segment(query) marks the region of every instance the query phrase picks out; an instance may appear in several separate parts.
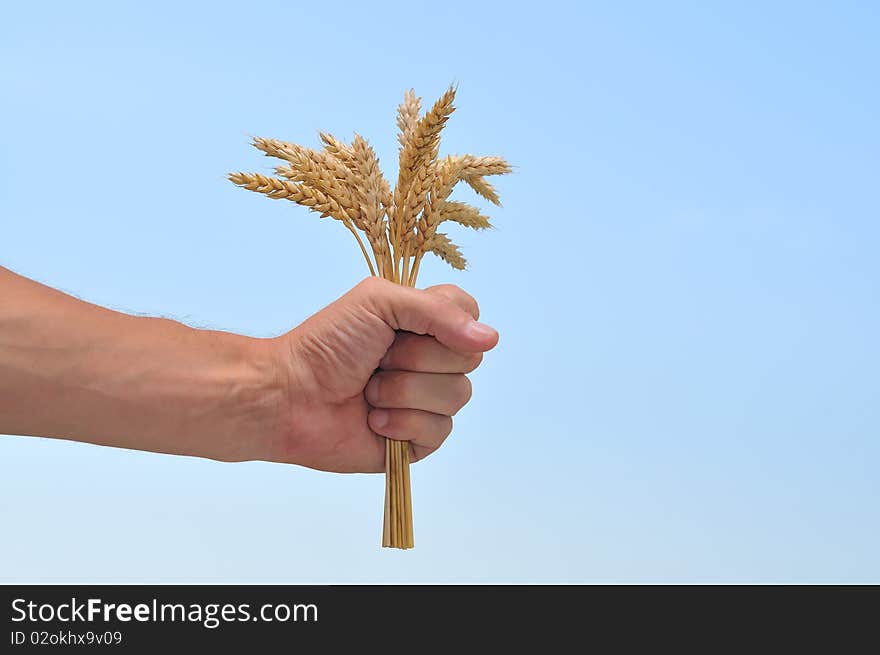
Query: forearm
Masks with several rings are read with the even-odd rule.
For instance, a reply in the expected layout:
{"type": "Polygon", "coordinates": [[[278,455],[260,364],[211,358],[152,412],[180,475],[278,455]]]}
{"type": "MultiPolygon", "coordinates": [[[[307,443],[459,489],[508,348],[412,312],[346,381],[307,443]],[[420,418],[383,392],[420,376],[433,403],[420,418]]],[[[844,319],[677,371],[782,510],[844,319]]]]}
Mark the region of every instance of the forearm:
{"type": "Polygon", "coordinates": [[[246,459],[253,450],[245,440],[278,433],[284,395],[272,363],[271,342],[220,332],[194,329],[171,320],[130,316],[86,303],[0,268],[0,433],[54,437],[160,452],[203,455],[227,460],[246,459]]]}

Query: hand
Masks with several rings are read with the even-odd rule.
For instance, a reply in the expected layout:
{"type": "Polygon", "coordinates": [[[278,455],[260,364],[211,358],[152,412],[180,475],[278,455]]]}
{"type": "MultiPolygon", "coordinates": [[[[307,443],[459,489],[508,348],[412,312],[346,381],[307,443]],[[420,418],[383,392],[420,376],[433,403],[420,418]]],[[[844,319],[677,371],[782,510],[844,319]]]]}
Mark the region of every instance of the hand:
{"type": "Polygon", "coordinates": [[[293,463],[324,470],[375,472],[384,470],[385,437],[410,441],[412,460],[421,459],[439,447],[451,429],[451,416],[470,399],[470,384],[464,375],[480,363],[481,353],[495,346],[498,336],[494,330],[473,320],[479,315],[475,300],[456,287],[445,285],[424,291],[402,287],[378,278],[370,278],[290,332],[275,339],[259,339],[226,332],[195,329],[172,320],[132,316],[95,306],[0,268],[0,312],[0,433],[52,437],[157,452],[206,457],[223,461],[263,460],[293,463]]]}
{"type": "Polygon", "coordinates": [[[423,458],[439,448],[452,429],[452,416],[471,398],[471,384],[465,375],[481,363],[482,353],[494,347],[499,339],[495,330],[474,320],[480,316],[476,301],[457,286],[443,285],[424,290],[409,289],[375,277],[366,279],[345,295],[274,342],[286,392],[288,419],[281,435],[266,443],[267,459],[295,463],[322,470],[342,472],[378,472],[384,470],[385,438],[410,441],[412,462],[423,458]]]}

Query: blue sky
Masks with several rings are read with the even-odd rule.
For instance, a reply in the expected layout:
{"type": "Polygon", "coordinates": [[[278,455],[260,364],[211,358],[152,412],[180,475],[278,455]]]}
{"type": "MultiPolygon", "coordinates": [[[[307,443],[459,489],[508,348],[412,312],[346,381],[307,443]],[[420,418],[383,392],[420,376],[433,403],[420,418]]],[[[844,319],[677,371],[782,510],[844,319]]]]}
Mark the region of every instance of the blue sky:
{"type": "Polygon", "coordinates": [[[879,13],[873,3],[400,3],[148,3],[8,3],[0,13],[0,264],[94,302],[127,311],[174,317],[190,324],[263,336],[282,333],[359,281],[365,264],[345,231],[289,203],[274,203],[236,189],[223,178],[228,170],[268,170],[270,162],[248,146],[248,134],[315,144],[318,128],[349,138],[355,129],[373,142],[390,178],[396,172],[395,107],[409,86],[430,102],[452,81],[459,83],[458,109],[444,134],[443,151],[506,155],[518,170],[499,183],[505,207],[492,210],[496,231],[459,236],[472,267],[462,274],[435,263],[422,267],[421,283],[453,282],[474,293],[502,342],[473,377],[475,392],[444,449],[412,470],[417,549],[406,553],[380,549],[382,476],[340,476],[266,463],[226,464],[19,437],[0,437],[0,581],[339,582],[823,582],[880,582],[880,345],[880,195],[879,13]]]}

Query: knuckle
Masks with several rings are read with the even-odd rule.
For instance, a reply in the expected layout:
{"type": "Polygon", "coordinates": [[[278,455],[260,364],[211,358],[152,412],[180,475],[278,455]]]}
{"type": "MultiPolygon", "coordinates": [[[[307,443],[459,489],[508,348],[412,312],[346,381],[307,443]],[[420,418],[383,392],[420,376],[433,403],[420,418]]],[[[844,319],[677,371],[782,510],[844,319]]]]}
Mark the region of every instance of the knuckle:
{"type": "Polygon", "coordinates": [[[422,324],[416,332],[423,335],[433,333],[433,328],[442,323],[450,317],[461,311],[455,303],[443,296],[435,295],[430,297],[425,306],[425,314],[420,317],[422,324]]]}
{"type": "Polygon", "coordinates": [[[478,319],[480,311],[479,306],[475,298],[459,287],[453,287],[455,296],[458,300],[459,305],[476,319],[478,319]]]}
{"type": "Polygon", "coordinates": [[[472,385],[469,379],[465,375],[457,376],[454,399],[456,410],[461,409],[471,399],[472,393],[472,385]]]}
{"type": "Polygon", "coordinates": [[[475,319],[479,319],[480,315],[480,310],[478,302],[474,298],[468,294],[462,291],[462,293],[466,299],[467,306],[468,310],[475,319]]]}
{"type": "Polygon", "coordinates": [[[483,357],[483,353],[474,353],[469,355],[465,364],[465,369],[464,373],[468,373],[472,372],[477,369],[482,362],[483,357]]]}
{"type": "Polygon", "coordinates": [[[446,283],[433,286],[426,290],[445,295],[451,293],[455,293],[459,288],[455,285],[446,283]]]}
{"type": "Polygon", "coordinates": [[[440,431],[441,435],[441,443],[451,434],[453,425],[453,421],[452,417],[444,416],[441,421],[440,431]]]}
{"type": "Polygon", "coordinates": [[[434,310],[439,312],[448,311],[453,308],[457,308],[457,306],[452,299],[445,295],[431,295],[431,305],[434,310]]]}
{"type": "Polygon", "coordinates": [[[477,301],[469,294],[460,287],[452,284],[443,284],[430,287],[429,291],[433,292],[439,297],[448,301],[477,319],[479,318],[480,311],[477,301]]]}
{"type": "Polygon", "coordinates": [[[356,287],[362,292],[369,294],[375,293],[380,289],[384,288],[387,283],[388,282],[376,276],[369,276],[360,281],[356,287]]]}

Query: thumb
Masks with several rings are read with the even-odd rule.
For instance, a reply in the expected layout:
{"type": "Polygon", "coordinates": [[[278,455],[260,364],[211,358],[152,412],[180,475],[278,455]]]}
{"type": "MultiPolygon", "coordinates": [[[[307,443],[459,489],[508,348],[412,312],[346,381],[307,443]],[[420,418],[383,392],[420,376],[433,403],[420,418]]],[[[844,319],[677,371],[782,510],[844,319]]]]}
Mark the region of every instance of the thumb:
{"type": "Polygon", "coordinates": [[[451,349],[459,352],[474,353],[488,351],[498,343],[498,333],[489,326],[475,321],[470,314],[442,295],[404,286],[376,277],[370,277],[361,282],[357,288],[364,306],[393,329],[434,336],[441,343],[451,349]]]}

